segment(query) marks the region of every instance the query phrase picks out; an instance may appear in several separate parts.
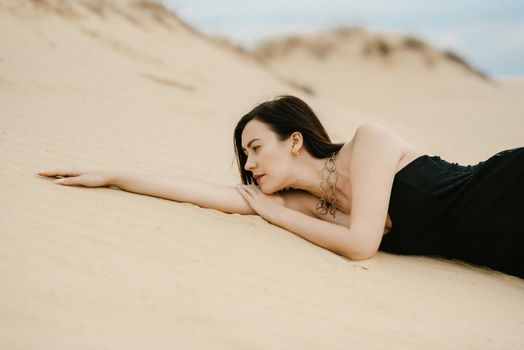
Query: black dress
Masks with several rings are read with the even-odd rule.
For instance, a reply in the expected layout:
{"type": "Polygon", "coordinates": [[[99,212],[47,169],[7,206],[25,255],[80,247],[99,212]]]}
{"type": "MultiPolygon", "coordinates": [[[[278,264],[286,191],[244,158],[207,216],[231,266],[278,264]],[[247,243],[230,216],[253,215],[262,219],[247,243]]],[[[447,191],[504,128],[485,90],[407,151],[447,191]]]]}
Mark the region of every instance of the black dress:
{"type": "Polygon", "coordinates": [[[475,165],[463,165],[448,162],[436,155],[421,155],[397,172],[393,183],[388,212],[392,221],[392,228],[382,239],[379,250],[391,253],[404,254],[431,255],[463,261],[477,265],[482,265],[512,275],[524,278],[524,146],[502,151],[475,165]]]}

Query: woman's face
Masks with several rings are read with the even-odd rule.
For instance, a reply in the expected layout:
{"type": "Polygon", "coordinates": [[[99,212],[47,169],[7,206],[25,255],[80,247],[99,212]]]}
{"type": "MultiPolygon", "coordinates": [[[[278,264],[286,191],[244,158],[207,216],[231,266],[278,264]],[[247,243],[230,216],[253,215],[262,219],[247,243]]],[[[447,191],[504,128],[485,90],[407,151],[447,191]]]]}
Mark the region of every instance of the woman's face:
{"type": "Polygon", "coordinates": [[[256,181],[260,189],[266,194],[271,194],[280,190],[288,186],[289,180],[289,169],[292,164],[291,149],[292,144],[290,139],[288,140],[280,141],[275,133],[270,129],[268,125],[260,121],[254,119],[247,123],[241,135],[243,152],[247,155],[247,160],[244,169],[253,173],[253,177],[264,174],[264,176],[256,181]]]}

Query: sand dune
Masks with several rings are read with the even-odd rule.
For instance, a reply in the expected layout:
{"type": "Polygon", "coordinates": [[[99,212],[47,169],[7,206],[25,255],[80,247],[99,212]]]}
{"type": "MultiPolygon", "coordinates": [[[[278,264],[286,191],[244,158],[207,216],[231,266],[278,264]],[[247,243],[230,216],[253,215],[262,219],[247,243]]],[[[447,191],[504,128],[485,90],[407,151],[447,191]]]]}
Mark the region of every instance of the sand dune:
{"type": "Polygon", "coordinates": [[[319,60],[302,43],[294,50],[260,58],[220,40],[205,37],[158,4],[141,1],[4,1],[0,2],[0,211],[2,226],[0,238],[0,349],[128,348],[260,349],[379,348],[521,348],[524,344],[524,280],[458,262],[420,256],[399,256],[380,252],[372,260],[353,262],[312,244],[255,216],[232,215],[195,206],[106,188],[65,187],[51,184],[50,179],[34,175],[40,169],[77,167],[191,177],[228,184],[239,183],[233,156],[232,134],[235,123],[252,105],[282,93],[294,94],[309,101],[336,142],[349,140],[360,121],[378,120],[429,151],[457,161],[477,160],[500,148],[522,145],[522,81],[503,82],[490,80],[433,52],[435,68],[428,68],[414,52],[398,52],[390,62],[372,54],[357,60],[334,35],[332,52],[319,60]]]}
{"type": "Polygon", "coordinates": [[[278,75],[294,81],[316,96],[335,101],[353,111],[361,120],[374,119],[382,122],[433,154],[439,154],[448,159],[467,164],[472,164],[495,153],[500,149],[521,146],[524,139],[523,99],[524,81],[511,81],[494,79],[477,70],[455,52],[442,52],[417,38],[400,34],[369,31],[356,27],[342,27],[303,37],[293,36],[270,41],[261,45],[256,53],[260,60],[278,75]]]}

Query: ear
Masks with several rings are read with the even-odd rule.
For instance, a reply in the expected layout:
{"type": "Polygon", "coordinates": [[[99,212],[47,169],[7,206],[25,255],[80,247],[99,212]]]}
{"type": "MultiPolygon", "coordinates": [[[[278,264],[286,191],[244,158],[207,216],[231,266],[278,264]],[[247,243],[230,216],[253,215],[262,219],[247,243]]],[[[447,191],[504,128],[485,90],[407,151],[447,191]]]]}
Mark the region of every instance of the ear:
{"type": "Polygon", "coordinates": [[[294,131],[289,137],[289,141],[290,139],[292,149],[298,151],[296,152],[300,151],[303,145],[303,137],[301,133],[297,131],[294,131]]]}

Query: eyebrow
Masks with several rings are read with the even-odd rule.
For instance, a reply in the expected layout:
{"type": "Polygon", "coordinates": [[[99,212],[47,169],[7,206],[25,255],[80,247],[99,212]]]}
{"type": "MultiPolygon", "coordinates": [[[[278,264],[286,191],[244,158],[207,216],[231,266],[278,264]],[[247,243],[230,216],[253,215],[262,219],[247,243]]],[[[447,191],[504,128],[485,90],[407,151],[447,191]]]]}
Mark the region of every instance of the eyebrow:
{"type": "MultiPolygon", "coordinates": [[[[247,145],[248,149],[249,148],[251,144],[255,141],[259,140],[261,139],[254,139],[250,141],[247,145]]],[[[246,151],[246,149],[244,148],[241,149],[244,151],[246,151]]]]}

